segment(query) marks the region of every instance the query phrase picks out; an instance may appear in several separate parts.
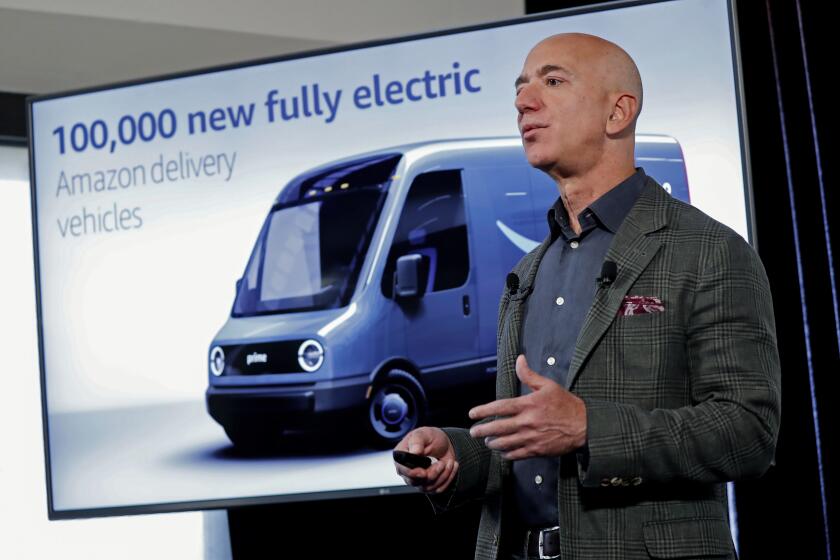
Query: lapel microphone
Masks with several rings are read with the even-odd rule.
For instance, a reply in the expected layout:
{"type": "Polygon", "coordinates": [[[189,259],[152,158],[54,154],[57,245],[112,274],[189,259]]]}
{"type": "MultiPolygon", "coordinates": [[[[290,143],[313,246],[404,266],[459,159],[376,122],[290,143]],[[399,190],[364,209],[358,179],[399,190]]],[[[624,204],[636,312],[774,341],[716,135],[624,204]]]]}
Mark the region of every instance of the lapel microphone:
{"type": "Polygon", "coordinates": [[[511,296],[518,290],[519,286],[519,279],[516,273],[511,272],[507,275],[506,282],[507,287],[511,296]]]}
{"type": "Polygon", "coordinates": [[[520,281],[516,273],[511,272],[507,275],[506,282],[507,287],[509,291],[509,295],[512,297],[517,295],[521,295],[526,298],[533,290],[533,286],[529,286],[523,289],[520,289],[520,281]]]}
{"type": "Polygon", "coordinates": [[[609,287],[613,283],[617,276],[617,264],[613,261],[605,261],[602,266],[600,276],[595,280],[601,288],[609,287]]]}

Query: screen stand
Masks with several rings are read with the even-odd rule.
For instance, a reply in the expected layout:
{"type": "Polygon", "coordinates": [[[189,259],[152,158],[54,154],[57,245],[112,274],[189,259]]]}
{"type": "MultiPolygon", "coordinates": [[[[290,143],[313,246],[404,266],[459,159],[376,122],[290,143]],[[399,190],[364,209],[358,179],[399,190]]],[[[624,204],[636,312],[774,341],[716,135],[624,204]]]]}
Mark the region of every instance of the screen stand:
{"type": "Polygon", "coordinates": [[[232,560],[232,554],[227,510],[222,509],[220,510],[203,511],[203,520],[204,560],[232,560]]]}

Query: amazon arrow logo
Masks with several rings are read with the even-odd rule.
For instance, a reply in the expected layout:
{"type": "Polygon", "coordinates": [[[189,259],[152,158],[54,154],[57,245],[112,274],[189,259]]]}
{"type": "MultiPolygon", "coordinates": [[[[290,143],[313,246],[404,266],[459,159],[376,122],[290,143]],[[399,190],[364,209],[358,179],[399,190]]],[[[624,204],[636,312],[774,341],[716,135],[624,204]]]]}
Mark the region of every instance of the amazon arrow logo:
{"type": "Polygon", "coordinates": [[[496,220],[496,225],[501,231],[514,245],[525,253],[528,253],[540,244],[540,243],[524,236],[518,233],[509,227],[500,220],[496,220]]]}

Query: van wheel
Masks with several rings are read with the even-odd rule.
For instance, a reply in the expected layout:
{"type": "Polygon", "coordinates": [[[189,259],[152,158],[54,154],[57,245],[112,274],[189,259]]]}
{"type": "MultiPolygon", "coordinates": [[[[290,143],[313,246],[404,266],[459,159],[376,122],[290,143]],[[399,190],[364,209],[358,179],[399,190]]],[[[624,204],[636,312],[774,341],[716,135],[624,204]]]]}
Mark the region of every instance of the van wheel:
{"type": "Polygon", "coordinates": [[[393,369],[377,381],[368,404],[368,425],[371,442],[377,447],[392,448],[407,434],[425,421],[427,410],[427,401],[423,388],[413,376],[404,370],[393,369]]]}

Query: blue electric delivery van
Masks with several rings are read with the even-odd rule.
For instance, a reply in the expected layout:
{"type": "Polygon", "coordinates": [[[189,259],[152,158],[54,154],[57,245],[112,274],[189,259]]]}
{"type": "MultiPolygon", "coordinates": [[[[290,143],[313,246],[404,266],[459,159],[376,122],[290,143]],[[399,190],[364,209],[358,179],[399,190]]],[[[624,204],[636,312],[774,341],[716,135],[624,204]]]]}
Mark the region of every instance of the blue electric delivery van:
{"type": "MultiPolygon", "coordinates": [[[[431,409],[466,406],[460,395],[484,395],[492,401],[495,389],[497,311],[506,276],[521,257],[548,236],[546,213],[559,195],[553,179],[527,163],[520,137],[430,141],[406,145],[338,160],[300,174],[281,189],[263,225],[237,288],[229,318],[210,345],[206,402],[209,414],[222,426],[236,447],[260,447],[275,443],[284,430],[352,424],[369,432],[373,444],[390,448],[425,420],[431,409]]],[[[669,136],[640,134],[636,138],[636,163],[675,197],[690,201],[683,153],[677,141],[669,136]]]]}

